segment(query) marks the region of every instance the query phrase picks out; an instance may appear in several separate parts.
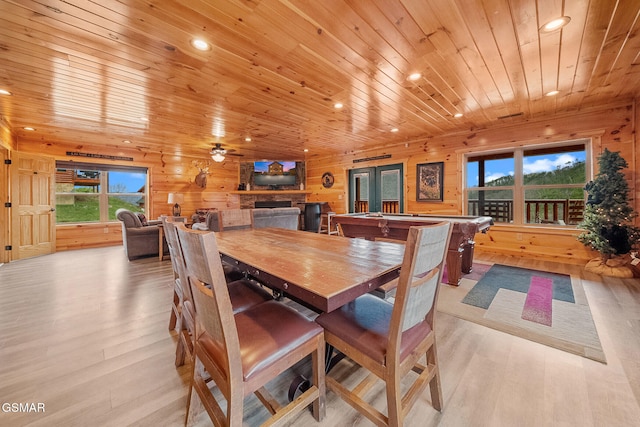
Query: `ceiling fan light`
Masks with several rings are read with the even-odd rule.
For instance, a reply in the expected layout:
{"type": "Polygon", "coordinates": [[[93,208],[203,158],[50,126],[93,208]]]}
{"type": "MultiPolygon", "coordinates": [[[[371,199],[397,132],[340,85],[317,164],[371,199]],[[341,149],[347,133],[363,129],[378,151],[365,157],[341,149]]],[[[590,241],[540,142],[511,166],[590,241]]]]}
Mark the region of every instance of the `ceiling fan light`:
{"type": "Polygon", "coordinates": [[[225,156],[223,154],[216,152],[210,157],[216,162],[221,162],[225,160],[225,156]]]}

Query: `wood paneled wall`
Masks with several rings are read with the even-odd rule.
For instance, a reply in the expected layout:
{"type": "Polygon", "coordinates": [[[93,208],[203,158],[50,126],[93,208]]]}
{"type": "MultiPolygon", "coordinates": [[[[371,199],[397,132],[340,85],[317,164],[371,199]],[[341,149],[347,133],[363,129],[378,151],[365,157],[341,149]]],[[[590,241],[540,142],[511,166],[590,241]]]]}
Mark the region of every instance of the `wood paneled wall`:
{"type": "MultiPolygon", "coordinates": [[[[348,170],[356,168],[398,163],[404,163],[405,212],[439,214],[461,214],[463,197],[463,166],[465,154],[495,149],[553,142],[589,137],[593,138],[592,161],[606,148],[619,152],[628,161],[630,168],[626,170],[636,211],[640,209],[640,181],[635,170],[639,157],[635,136],[635,129],[639,121],[636,104],[631,103],[559,116],[544,118],[486,129],[471,129],[467,132],[438,137],[427,138],[381,149],[355,153],[345,153],[343,157],[311,158],[307,160],[307,188],[313,192],[307,199],[311,201],[327,201],[335,212],[342,213],[347,212],[348,170]],[[416,202],[416,165],[424,162],[444,162],[444,202],[416,202]],[[321,177],[324,172],[333,172],[336,181],[330,189],[322,188],[321,177]],[[380,156],[391,153],[391,158],[367,162],[352,162],[357,159],[380,156]]],[[[545,227],[528,227],[508,225],[494,225],[488,234],[476,236],[476,249],[505,254],[555,260],[562,262],[581,264],[597,255],[578,242],[575,237],[580,231],[545,227]]]]}
{"type": "MultiPolygon", "coordinates": [[[[85,162],[139,166],[147,167],[149,171],[149,192],[150,204],[147,216],[152,219],[164,214],[170,214],[171,205],[167,204],[168,193],[173,192],[183,193],[182,215],[189,216],[193,214],[196,208],[204,207],[223,209],[240,207],[239,196],[228,192],[238,189],[239,163],[233,158],[229,158],[221,163],[214,163],[210,166],[206,189],[199,188],[193,181],[199,171],[193,164],[193,160],[204,160],[188,157],[170,156],[159,153],[150,153],[127,147],[107,147],[101,154],[106,154],[133,158],[133,162],[99,159],[71,157],[66,155],[66,151],[88,152],[76,144],[51,144],[41,141],[30,141],[20,140],[17,150],[52,156],[58,160],[75,160],[85,162]]],[[[88,224],[76,225],[61,225],[56,228],[56,250],[76,249],[120,244],[122,240],[120,222],[105,225],[88,224]]]]}

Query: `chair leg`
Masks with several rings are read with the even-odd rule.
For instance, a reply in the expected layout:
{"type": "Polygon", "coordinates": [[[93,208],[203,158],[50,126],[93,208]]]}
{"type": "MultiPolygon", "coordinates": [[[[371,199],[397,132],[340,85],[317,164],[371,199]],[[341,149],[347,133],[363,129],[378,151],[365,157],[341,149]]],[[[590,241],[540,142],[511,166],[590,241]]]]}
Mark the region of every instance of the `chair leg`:
{"type": "Polygon", "coordinates": [[[189,419],[189,415],[191,408],[191,402],[194,389],[194,384],[195,378],[194,380],[195,368],[195,363],[192,364],[190,383],[189,389],[187,397],[186,407],[186,411],[184,423],[185,427],[188,425],[189,419]]]}
{"type": "Polygon", "coordinates": [[[185,360],[188,353],[190,358],[192,358],[191,351],[194,351],[187,346],[186,340],[192,339],[189,333],[184,327],[184,322],[181,314],[179,323],[180,327],[178,335],[178,340],[176,348],[175,365],[177,368],[185,364],[185,360]]]}
{"type": "Polygon", "coordinates": [[[174,287],[173,296],[173,301],[172,305],[169,326],[169,330],[175,330],[178,322],[179,322],[181,302],[181,299],[174,287]]]}
{"type": "Polygon", "coordinates": [[[325,396],[326,396],[325,375],[325,342],[322,336],[320,336],[317,341],[317,349],[312,354],[313,383],[318,389],[318,398],[314,400],[312,409],[314,417],[317,421],[322,421],[326,413],[325,396]]]}
{"type": "Polygon", "coordinates": [[[388,416],[388,425],[394,427],[402,426],[403,424],[402,416],[403,412],[402,403],[402,394],[400,388],[400,380],[395,374],[392,378],[388,378],[386,382],[386,392],[388,416]]]}
{"type": "Polygon", "coordinates": [[[178,337],[178,341],[176,349],[175,364],[176,367],[184,366],[186,353],[184,344],[182,336],[182,332],[180,332],[180,336],[178,337]]]}
{"type": "Polygon", "coordinates": [[[439,367],[437,361],[437,353],[435,339],[434,342],[427,352],[427,366],[433,366],[434,374],[429,384],[430,388],[432,404],[433,408],[441,412],[442,409],[443,399],[439,373],[439,367]]]}

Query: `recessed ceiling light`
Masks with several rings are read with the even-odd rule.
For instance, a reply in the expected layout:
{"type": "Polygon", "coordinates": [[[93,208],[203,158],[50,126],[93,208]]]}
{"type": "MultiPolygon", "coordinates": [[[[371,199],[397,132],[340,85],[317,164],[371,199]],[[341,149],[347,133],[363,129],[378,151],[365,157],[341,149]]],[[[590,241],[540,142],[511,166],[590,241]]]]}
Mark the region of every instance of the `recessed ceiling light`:
{"type": "Polygon", "coordinates": [[[545,96],[553,96],[558,94],[560,92],[557,90],[553,90],[551,91],[546,93],[545,96]]]}
{"type": "Polygon", "coordinates": [[[458,113],[454,114],[455,119],[456,118],[459,118],[463,116],[463,114],[461,113],[458,113]]]}
{"type": "Polygon", "coordinates": [[[253,139],[250,137],[245,137],[245,139],[243,139],[247,142],[249,142],[253,139]]]}
{"type": "Polygon", "coordinates": [[[310,150],[306,148],[302,151],[307,152],[310,150]]]}
{"type": "Polygon", "coordinates": [[[0,89],[0,94],[5,95],[11,95],[13,94],[9,91],[4,89],[0,89]]]}
{"type": "Polygon", "coordinates": [[[422,77],[421,73],[411,73],[407,78],[408,80],[413,81],[420,79],[422,77]]]}
{"type": "Polygon", "coordinates": [[[343,104],[338,102],[334,104],[334,108],[339,109],[343,108],[343,104]]]}
{"type": "Polygon", "coordinates": [[[540,28],[540,32],[546,33],[555,31],[560,29],[567,25],[571,19],[569,16],[562,16],[546,23],[540,28]]]}
{"type": "Polygon", "coordinates": [[[131,142],[130,140],[126,139],[122,141],[123,143],[130,144],[131,142]]]}
{"type": "Polygon", "coordinates": [[[399,129],[397,128],[392,128],[391,130],[390,128],[390,132],[395,132],[393,133],[398,132],[399,129]]]}
{"type": "Polygon", "coordinates": [[[35,131],[35,128],[31,127],[30,127],[26,126],[28,127],[23,127],[23,130],[30,131],[35,131]]]}
{"type": "Polygon", "coordinates": [[[207,42],[201,39],[193,39],[191,42],[192,46],[198,50],[203,51],[207,51],[211,49],[211,45],[207,42]]]}

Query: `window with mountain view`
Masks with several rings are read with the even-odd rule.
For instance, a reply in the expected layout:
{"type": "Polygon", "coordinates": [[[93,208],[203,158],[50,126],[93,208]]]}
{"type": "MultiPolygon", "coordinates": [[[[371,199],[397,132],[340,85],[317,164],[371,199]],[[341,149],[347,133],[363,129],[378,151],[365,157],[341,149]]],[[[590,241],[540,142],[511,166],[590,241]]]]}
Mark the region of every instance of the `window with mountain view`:
{"type": "Polygon", "coordinates": [[[147,199],[146,189],[147,173],[147,168],[123,167],[110,165],[88,164],[80,164],[76,162],[56,162],[56,224],[72,223],[105,222],[116,220],[115,211],[120,208],[125,208],[138,213],[144,213],[147,199]]]}
{"type": "Polygon", "coordinates": [[[467,156],[466,164],[466,199],[467,214],[490,216],[497,222],[519,224],[549,224],[574,226],[583,220],[584,202],[585,197],[583,189],[587,181],[587,171],[586,156],[588,140],[579,140],[543,148],[525,147],[505,152],[467,156]]]}

